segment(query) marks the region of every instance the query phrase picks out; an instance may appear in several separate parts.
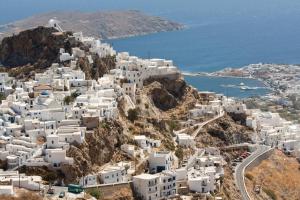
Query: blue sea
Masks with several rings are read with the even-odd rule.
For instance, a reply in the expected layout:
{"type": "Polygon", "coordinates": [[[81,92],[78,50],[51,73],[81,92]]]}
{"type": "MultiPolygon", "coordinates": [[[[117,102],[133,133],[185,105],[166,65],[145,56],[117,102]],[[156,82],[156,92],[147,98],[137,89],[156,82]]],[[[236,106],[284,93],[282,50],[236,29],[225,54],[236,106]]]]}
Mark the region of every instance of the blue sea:
{"type": "MultiPolygon", "coordinates": [[[[45,0],[41,1],[35,0],[0,0],[0,24],[8,23],[34,14],[58,10],[76,10],[85,11],[108,10],[140,10],[152,15],[156,15],[176,21],[186,25],[185,29],[180,31],[168,32],[108,41],[119,51],[129,51],[131,54],[146,58],[153,57],[172,59],[177,66],[183,71],[196,72],[204,71],[209,72],[218,70],[228,67],[239,67],[254,63],[277,63],[300,64],[300,0],[294,0],[196,0],[109,0],[71,0],[45,0]]],[[[188,82],[201,90],[209,90],[226,93],[225,88],[219,84],[225,80],[217,78],[212,80],[205,77],[185,77],[188,82]]],[[[242,92],[238,90],[234,92],[228,92],[228,96],[245,97],[265,94],[268,90],[258,90],[242,92]]],[[[254,86],[262,83],[244,80],[245,85],[254,86]]],[[[237,80],[226,78],[226,84],[234,84],[237,80]]]]}

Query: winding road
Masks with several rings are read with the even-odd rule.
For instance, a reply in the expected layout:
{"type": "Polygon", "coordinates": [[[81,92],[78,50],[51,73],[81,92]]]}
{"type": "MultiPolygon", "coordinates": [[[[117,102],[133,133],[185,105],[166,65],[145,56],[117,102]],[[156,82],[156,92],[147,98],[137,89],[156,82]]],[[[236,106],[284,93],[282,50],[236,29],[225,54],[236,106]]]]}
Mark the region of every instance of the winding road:
{"type": "Polygon", "coordinates": [[[242,163],[239,164],[236,168],[234,176],[235,176],[235,180],[237,187],[239,190],[242,196],[242,199],[245,200],[251,200],[246,188],[244,174],[245,168],[251,163],[258,159],[260,159],[260,156],[264,154],[270,150],[271,148],[267,146],[261,145],[257,145],[257,149],[249,156],[245,159],[244,159],[242,163]]]}

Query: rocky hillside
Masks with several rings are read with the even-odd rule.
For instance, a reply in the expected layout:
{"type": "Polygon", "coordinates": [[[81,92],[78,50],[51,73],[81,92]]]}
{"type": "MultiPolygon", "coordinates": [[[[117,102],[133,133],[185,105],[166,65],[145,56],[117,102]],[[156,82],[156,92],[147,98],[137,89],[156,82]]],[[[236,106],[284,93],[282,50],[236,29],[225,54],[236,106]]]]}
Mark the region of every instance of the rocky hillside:
{"type": "Polygon", "coordinates": [[[167,118],[169,118],[172,116],[176,116],[179,118],[185,118],[189,109],[193,108],[199,98],[198,92],[186,83],[181,77],[176,78],[178,79],[173,80],[165,78],[155,79],[149,79],[145,81],[145,87],[141,93],[148,97],[150,101],[157,110],[157,112],[160,112],[160,116],[167,118]]]}
{"type": "Polygon", "coordinates": [[[246,182],[247,188],[250,194],[252,199],[259,200],[270,200],[275,199],[279,200],[290,199],[299,199],[300,195],[300,173],[299,171],[300,167],[299,163],[296,159],[292,157],[288,157],[278,150],[275,150],[273,154],[267,159],[263,161],[256,167],[255,167],[249,171],[246,171],[246,182]],[[255,186],[260,186],[260,193],[255,193],[253,190],[255,186]]]}
{"type": "Polygon", "coordinates": [[[77,67],[84,71],[87,79],[97,79],[98,77],[102,77],[103,75],[107,73],[112,69],[114,69],[116,65],[116,61],[115,56],[108,56],[104,58],[100,58],[97,54],[93,54],[92,56],[94,61],[95,62],[91,65],[89,62],[87,57],[81,58],[80,57],[77,63],[77,67]]]}
{"type": "Polygon", "coordinates": [[[123,133],[123,129],[120,123],[116,121],[108,121],[100,124],[96,130],[91,133],[86,134],[85,142],[80,145],[72,144],[67,154],[68,156],[74,158],[74,165],[64,165],[62,168],[62,173],[65,175],[64,180],[65,183],[75,182],[79,180],[77,179],[92,172],[95,168],[111,161],[115,154],[119,150],[121,145],[127,142],[127,137],[123,133]]]}
{"type": "Polygon", "coordinates": [[[90,13],[75,11],[59,11],[42,14],[30,17],[26,19],[14,22],[1,27],[2,36],[10,35],[13,33],[17,33],[21,31],[39,26],[46,26],[50,18],[56,18],[61,21],[61,26],[64,30],[77,32],[82,31],[84,35],[98,37],[103,39],[127,37],[130,36],[141,35],[158,32],[178,30],[184,28],[181,24],[158,17],[146,15],[138,11],[131,10],[129,11],[102,11],[90,13]]]}
{"type": "Polygon", "coordinates": [[[225,115],[225,116],[219,119],[212,123],[205,125],[198,135],[197,139],[196,140],[198,147],[212,146],[216,146],[220,147],[246,142],[250,142],[251,140],[250,135],[251,137],[252,133],[250,129],[245,126],[241,125],[240,125],[232,119],[229,115],[225,115]]]}
{"type": "MultiPolygon", "coordinates": [[[[71,53],[71,47],[78,47],[86,51],[87,56],[89,54],[87,50],[88,48],[81,43],[70,39],[68,36],[72,33],[71,32],[61,33],[57,33],[55,29],[44,27],[39,27],[29,30],[23,31],[16,35],[4,38],[1,42],[0,47],[0,62],[4,67],[0,67],[0,71],[6,71],[10,73],[10,75],[19,79],[33,77],[35,72],[42,72],[53,63],[59,61],[59,52],[60,48],[64,48],[67,52],[71,53]]],[[[84,71],[88,79],[96,79],[106,73],[111,69],[115,67],[115,57],[110,57],[100,58],[97,54],[92,54],[94,62],[91,66],[89,63],[87,57],[79,59],[77,66],[84,71]]]]}
{"type": "Polygon", "coordinates": [[[12,67],[23,66],[28,64],[33,65],[40,68],[45,68],[50,66],[54,62],[58,62],[59,48],[65,48],[69,52],[72,46],[76,46],[76,44],[71,45],[67,38],[67,34],[55,34],[56,30],[51,28],[39,27],[34,29],[21,32],[17,35],[9,37],[4,38],[1,43],[0,48],[0,61],[4,66],[8,67],[12,67]]]}

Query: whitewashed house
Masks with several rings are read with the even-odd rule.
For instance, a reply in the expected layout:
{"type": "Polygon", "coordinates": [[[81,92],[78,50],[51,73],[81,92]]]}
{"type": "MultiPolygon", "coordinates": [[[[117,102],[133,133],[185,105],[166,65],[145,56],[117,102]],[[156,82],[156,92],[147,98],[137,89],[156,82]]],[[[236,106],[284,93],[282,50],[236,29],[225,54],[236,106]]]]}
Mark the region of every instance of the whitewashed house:
{"type": "Polygon", "coordinates": [[[81,178],[79,182],[80,185],[84,187],[85,186],[99,185],[98,184],[98,175],[96,174],[88,174],[88,175],[81,178]]]}
{"type": "Polygon", "coordinates": [[[118,183],[127,182],[128,180],[127,172],[125,166],[115,166],[109,165],[99,173],[100,177],[100,182],[103,184],[107,184],[118,183]]]}
{"type": "Polygon", "coordinates": [[[154,152],[150,153],[148,160],[149,164],[149,171],[152,173],[157,173],[161,172],[165,170],[171,170],[172,168],[172,166],[173,156],[171,152],[164,152],[160,151],[158,152],[154,152]]]}
{"type": "Polygon", "coordinates": [[[73,162],[73,158],[67,157],[66,154],[66,150],[64,149],[46,149],[46,152],[45,161],[51,163],[53,167],[59,167],[63,164],[65,164],[72,165],[74,161],[73,162]]]}
{"type": "Polygon", "coordinates": [[[159,175],[143,174],[139,174],[141,175],[134,176],[133,179],[133,185],[135,194],[139,197],[144,200],[155,200],[160,199],[160,179],[159,175]]]}
{"type": "Polygon", "coordinates": [[[13,185],[0,185],[0,195],[6,195],[10,196],[15,194],[14,191],[13,185]]]}
{"type": "Polygon", "coordinates": [[[176,172],[172,171],[164,171],[160,173],[160,197],[162,198],[166,198],[173,197],[175,196],[177,192],[176,187],[177,189],[176,180],[176,172]]]}
{"type": "Polygon", "coordinates": [[[179,146],[186,147],[194,147],[195,145],[195,140],[193,139],[196,139],[192,136],[185,134],[187,133],[183,133],[181,134],[177,134],[176,137],[176,142],[177,142],[179,146]]]}

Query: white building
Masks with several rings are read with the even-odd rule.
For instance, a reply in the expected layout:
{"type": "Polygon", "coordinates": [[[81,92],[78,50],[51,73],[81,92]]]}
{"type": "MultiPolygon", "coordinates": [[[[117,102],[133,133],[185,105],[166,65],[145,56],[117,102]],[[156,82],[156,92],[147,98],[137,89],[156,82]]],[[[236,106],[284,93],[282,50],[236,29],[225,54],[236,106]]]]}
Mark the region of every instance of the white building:
{"type": "Polygon", "coordinates": [[[216,189],[216,183],[215,174],[216,172],[214,167],[208,167],[198,170],[196,170],[193,168],[188,171],[188,182],[189,190],[194,192],[205,193],[211,193],[215,191],[216,189]]]}
{"type": "Polygon", "coordinates": [[[172,166],[173,156],[171,152],[165,152],[159,151],[161,152],[154,152],[150,153],[148,161],[149,163],[149,169],[151,173],[157,173],[161,172],[165,170],[171,170],[172,168],[172,166]]]}
{"type": "Polygon", "coordinates": [[[177,134],[176,137],[176,142],[177,142],[179,146],[186,147],[194,147],[195,145],[195,140],[193,139],[196,139],[192,136],[188,135],[184,133],[180,134],[177,134]]]}
{"type": "Polygon", "coordinates": [[[66,156],[66,150],[62,149],[46,149],[46,152],[45,161],[51,163],[53,167],[59,167],[63,164],[65,164],[72,165],[74,161],[73,162],[73,158],[70,158],[66,156]]]}
{"type": "Polygon", "coordinates": [[[134,136],[134,140],[137,142],[138,146],[145,150],[148,150],[146,151],[150,152],[151,148],[156,148],[160,146],[161,145],[161,141],[159,140],[152,139],[148,138],[144,135],[137,135],[139,136],[134,136]]]}
{"type": "Polygon", "coordinates": [[[14,195],[14,192],[13,185],[0,185],[0,195],[14,195]]]}
{"type": "Polygon", "coordinates": [[[103,184],[107,184],[118,183],[127,182],[128,180],[127,170],[126,170],[125,166],[113,166],[109,165],[99,173],[100,177],[100,182],[103,184]]]}
{"type": "MultiPolygon", "coordinates": [[[[27,176],[24,174],[19,174],[18,171],[0,171],[0,185],[7,183],[11,183],[12,185],[10,186],[15,187],[19,187],[27,189],[27,190],[36,191],[42,190],[44,187],[44,185],[42,183],[42,178],[39,176],[27,176]]],[[[4,187],[2,191],[7,193],[8,192],[12,193],[12,188],[10,187],[4,187]]]]}
{"type": "Polygon", "coordinates": [[[79,184],[82,186],[88,186],[97,185],[98,183],[98,179],[99,179],[97,174],[90,174],[81,178],[79,184]]]}
{"type": "Polygon", "coordinates": [[[143,174],[139,174],[141,175],[134,176],[133,179],[134,191],[137,196],[144,200],[155,200],[160,199],[160,179],[159,175],[143,174]]]}
{"type": "Polygon", "coordinates": [[[172,171],[164,171],[160,173],[152,175],[153,174],[141,174],[133,177],[134,193],[135,191],[136,196],[141,198],[142,199],[148,200],[167,199],[175,196],[177,192],[176,187],[177,187],[176,182],[176,173],[172,171]]]}
{"type": "Polygon", "coordinates": [[[177,192],[176,187],[177,189],[176,180],[176,172],[172,171],[164,171],[160,173],[160,197],[162,198],[166,198],[170,197],[175,196],[177,192]]]}

